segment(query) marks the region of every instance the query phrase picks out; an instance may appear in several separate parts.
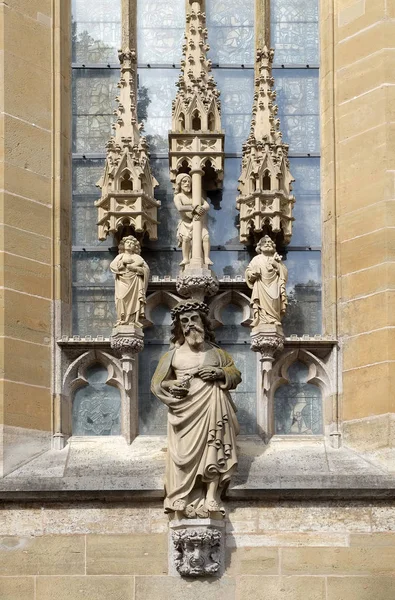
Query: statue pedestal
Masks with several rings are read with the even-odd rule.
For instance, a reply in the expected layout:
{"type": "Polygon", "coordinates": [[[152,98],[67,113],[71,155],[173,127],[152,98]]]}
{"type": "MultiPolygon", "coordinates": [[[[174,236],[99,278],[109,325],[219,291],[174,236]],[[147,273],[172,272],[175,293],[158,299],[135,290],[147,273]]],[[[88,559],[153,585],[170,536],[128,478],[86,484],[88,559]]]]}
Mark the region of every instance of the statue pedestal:
{"type": "Polygon", "coordinates": [[[169,524],[169,575],[179,577],[219,577],[223,574],[225,566],[225,521],[209,519],[190,519],[172,520],[169,524]]]}
{"type": "Polygon", "coordinates": [[[132,382],[132,373],[134,358],[135,354],[142,351],[144,347],[143,329],[132,324],[130,325],[118,325],[113,328],[110,342],[112,348],[120,358],[124,375],[124,385],[127,392],[131,390],[132,382]]]}
{"type": "Polygon", "coordinates": [[[183,272],[179,274],[176,283],[177,292],[183,297],[188,298],[193,298],[203,302],[206,296],[209,297],[214,295],[218,292],[219,284],[216,274],[206,267],[198,268],[191,268],[186,266],[183,272]]]}
{"type": "Polygon", "coordinates": [[[271,324],[262,324],[253,328],[250,335],[251,339],[251,348],[253,351],[261,353],[262,387],[265,394],[270,390],[270,374],[273,365],[275,353],[283,351],[285,337],[281,325],[271,324]]]}

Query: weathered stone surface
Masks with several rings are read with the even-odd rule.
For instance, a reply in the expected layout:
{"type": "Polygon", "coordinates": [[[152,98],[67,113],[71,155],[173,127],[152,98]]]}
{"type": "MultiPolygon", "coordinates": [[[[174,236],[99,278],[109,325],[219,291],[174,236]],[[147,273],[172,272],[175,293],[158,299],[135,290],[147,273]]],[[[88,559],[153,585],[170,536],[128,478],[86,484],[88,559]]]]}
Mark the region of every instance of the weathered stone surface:
{"type": "Polygon", "coordinates": [[[30,538],[26,537],[7,536],[0,539],[0,575],[50,575],[65,574],[72,575],[85,574],[85,539],[81,536],[50,536],[30,538]]]}
{"type": "Polygon", "coordinates": [[[134,600],[134,577],[88,576],[90,577],[37,577],[37,591],[36,600],[78,600],[134,600]]]}
{"type": "Polygon", "coordinates": [[[49,298],[51,294],[51,266],[44,264],[21,257],[5,253],[3,256],[3,263],[0,267],[0,277],[7,287],[11,289],[29,294],[40,296],[45,298],[49,298]]]}
{"type": "Polygon", "coordinates": [[[86,555],[87,559],[87,575],[98,574],[121,575],[133,574],[148,575],[156,575],[167,573],[167,536],[163,534],[139,535],[87,535],[86,555]]]}
{"type": "Polygon", "coordinates": [[[328,577],[327,582],[327,600],[371,600],[374,598],[381,600],[393,600],[394,595],[395,581],[395,577],[382,577],[328,577]]]}
{"type": "Polygon", "coordinates": [[[30,385],[8,381],[2,381],[2,390],[4,402],[4,424],[15,427],[40,430],[51,431],[51,416],[50,412],[51,400],[51,392],[50,388],[40,388],[30,385]]]}
{"type": "Polygon", "coordinates": [[[35,600],[34,583],[34,577],[0,577],[0,597],[3,600],[35,600]]]}
{"type": "Polygon", "coordinates": [[[246,548],[249,550],[254,547],[258,548],[277,547],[283,547],[292,546],[305,547],[309,546],[316,547],[324,547],[328,546],[335,547],[349,546],[348,534],[344,533],[333,533],[325,530],[321,532],[306,532],[300,533],[292,531],[285,531],[273,532],[262,534],[228,534],[227,539],[227,546],[230,548],[246,548]]]}
{"type": "Polygon", "coordinates": [[[4,290],[4,295],[6,318],[3,333],[6,337],[10,337],[43,346],[49,346],[52,332],[51,307],[49,300],[15,292],[11,290],[4,290]]]}
{"type": "Polygon", "coordinates": [[[135,596],[136,600],[200,600],[205,597],[209,596],[212,600],[235,600],[235,583],[233,579],[229,577],[224,577],[219,580],[214,580],[204,581],[185,579],[187,580],[156,576],[152,577],[142,577],[136,576],[136,581],[135,596]]]}
{"type": "MultiPolygon", "coordinates": [[[[349,546],[358,546],[363,547],[376,546],[380,547],[395,546],[395,533],[391,532],[386,532],[384,533],[376,533],[368,534],[358,533],[350,534],[349,539],[349,546]]],[[[372,509],[372,527],[374,530],[374,522],[373,522],[375,511],[375,506],[372,509]]],[[[395,507],[392,511],[392,518],[394,518],[395,512],[395,507]]]]}
{"type": "Polygon", "coordinates": [[[287,574],[336,575],[395,575],[395,547],[387,547],[384,553],[382,548],[369,547],[367,548],[353,547],[351,548],[284,548],[282,552],[282,573],[287,574]]]}
{"type": "Polygon", "coordinates": [[[322,577],[274,577],[258,576],[252,577],[246,576],[242,576],[237,580],[236,596],[236,600],[244,600],[248,599],[261,600],[292,600],[326,600],[325,585],[325,579],[322,577]]]}
{"type": "Polygon", "coordinates": [[[226,574],[233,576],[245,574],[254,575],[273,575],[279,573],[279,558],[278,549],[273,547],[269,548],[264,546],[236,547],[227,547],[227,563],[226,574]]]}

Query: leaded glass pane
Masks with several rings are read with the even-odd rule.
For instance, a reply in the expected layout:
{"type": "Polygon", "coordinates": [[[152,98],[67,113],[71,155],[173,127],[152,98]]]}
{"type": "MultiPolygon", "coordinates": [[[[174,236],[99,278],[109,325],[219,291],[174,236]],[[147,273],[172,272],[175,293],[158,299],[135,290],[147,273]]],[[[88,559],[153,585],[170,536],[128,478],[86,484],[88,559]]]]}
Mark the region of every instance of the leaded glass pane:
{"type": "Polygon", "coordinates": [[[321,434],[323,430],[322,419],[322,397],[320,389],[316,386],[306,382],[308,374],[308,368],[300,362],[295,362],[288,370],[289,384],[283,385],[276,390],[274,401],[275,425],[275,433],[281,435],[308,435],[321,434]]]}
{"type": "Polygon", "coordinates": [[[319,58],[318,4],[318,0],[275,0],[271,5],[271,23],[272,45],[275,49],[275,64],[319,64],[319,58]]]}
{"type": "Polygon", "coordinates": [[[295,221],[293,225],[292,242],[292,246],[305,246],[307,247],[320,246],[321,242],[321,219],[320,196],[320,158],[290,158],[290,164],[291,172],[295,180],[293,187],[293,192],[296,198],[296,203],[293,210],[295,221]]]}
{"type": "Polygon", "coordinates": [[[77,63],[86,64],[117,63],[117,51],[120,46],[121,34],[121,0],[72,0],[72,44],[73,62],[77,63]]]}
{"type": "Polygon", "coordinates": [[[109,252],[101,252],[74,252],[73,271],[73,283],[86,286],[92,285],[103,286],[109,286],[113,287],[113,275],[108,267],[115,256],[116,255],[109,252]]]}
{"type": "Polygon", "coordinates": [[[185,0],[173,0],[170,2],[166,2],[155,0],[138,0],[137,6],[138,14],[137,36],[138,44],[138,56],[140,64],[168,64],[179,63],[182,57],[182,47],[185,28],[185,0]]]}
{"type": "Polygon", "coordinates": [[[116,320],[114,296],[114,287],[77,287],[73,286],[73,319],[72,330],[74,335],[86,336],[87,335],[96,336],[101,335],[105,337],[110,337],[113,325],[116,320]]]}
{"type": "Polygon", "coordinates": [[[247,250],[233,251],[213,251],[210,253],[210,257],[214,264],[213,268],[220,279],[227,278],[233,279],[237,277],[241,277],[244,279],[245,270],[252,257],[247,250]]]}
{"type": "Polygon", "coordinates": [[[73,435],[84,436],[97,436],[120,435],[121,431],[120,426],[120,420],[121,400],[119,390],[113,386],[107,385],[106,382],[108,375],[107,369],[99,365],[95,365],[87,369],[86,377],[89,385],[80,388],[76,391],[73,402],[72,419],[72,429],[73,435]]]}
{"type": "Polygon", "coordinates": [[[250,328],[241,325],[243,318],[243,311],[240,306],[233,304],[228,304],[222,308],[220,315],[224,325],[216,329],[216,338],[218,343],[225,344],[246,343],[250,341],[250,328]]]}
{"type": "Polygon", "coordinates": [[[319,109],[318,70],[303,70],[295,69],[286,71],[274,69],[273,73],[275,78],[275,86],[277,93],[277,102],[279,109],[278,115],[280,119],[280,125],[284,140],[290,147],[290,153],[316,153],[320,152],[319,127],[319,109]]]}
{"type": "Polygon", "coordinates": [[[154,325],[145,329],[145,339],[152,341],[160,341],[164,343],[169,343],[171,332],[171,324],[172,322],[170,308],[166,305],[161,304],[154,309],[151,314],[151,319],[154,325]]]}
{"type": "Polygon", "coordinates": [[[144,350],[139,356],[139,433],[143,435],[166,435],[167,427],[167,409],[166,405],[159,401],[150,391],[150,383],[159,361],[162,355],[169,349],[168,345],[152,345],[146,344],[144,350]]]}
{"type": "Polygon", "coordinates": [[[104,163],[104,159],[73,159],[72,186],[73,193],[80,194],[91,194],[98,198],[100,197],[100,191],[96,185],[103,173],[104,163]]]}
{"type": "Polygon", "coordinates": [[[217,86],[221,93],[221,116],[222,126],[225,131],[225,151],[229,153],[241,153],[242,145],[248,136],[251,123],[251,114],[253,98],[254,78],[254,73],[252,69],[239,70],[225,69],[215,69],[213,73],[217,86]]]}
{"type": "MultiPolygon", "coordinates": [[[[155,191],[155,198],[162,202],[158,212],[158,219],[160,223],[158,227],[158,240],[150,243],[146,238],[144,245],[154,250],[158,250],[164,247],[177,247],[176,233],[177,225],[179,219],[179,215],[174,203],[174,192],[170,181],[169,172],[169,163],[167,159],[159,159],[155,160],[151,159],[151,163],[152,171],[159,184],[155,191]]],[[[174,255],[173,260],[178,263],[181,259],[178,256],[174,255]]]]}
{"type": "Polygon", "coordinates": [[[290,251],[284,257],[285,263],[288,269],[288,283],[287,285],[288,307],[283,323],[284,331],[287,336],[294,334],[299,335],[313,335],[321,333],[321,253],[317,251],[290,251]]]}
{"type": "Polygon", "coordinates": [[[256,383],[256,378],[258,367],[256,357],[251,351],[249,345],[233,344],[224,344],[222,347],[231,354],[236,366],[241,371],[242,381],[236,389],[231,391],[231,395],[237,408],[237,416],[240,426],[240,434],[255,434],[257,429],[256,424],[257,419],[256,414],[256,400],[257,396],[256,383]]]}
{"type": "Polygon", "coordinates": [[[111,235],[104,241],[99,241],[97,237],[97,209],[93,203],[99,196],[73,195],[72,214],[72,240],[73,246],[83,246],[112,247],[115,243],[111,235]]]}
{"type": "Polygon", "coordinates": [[[73,152],[81,153],[88,152],[105,152],[105,145],[112,134],[111,126],[114,121],[113,111],[115,107],[115,98],[117,94],[117,85],[120,73],[116,70],[106,70],[97,69],[93,70],[74,70],[72,99],[73,115],[73,152]]]}
{"type": "Polygon", "coordinates": [[[139,69],[138,84],[138,94],[139,98],[138,109],[139,112],[138,119],[144,123],[144,132],[152,152],[168,152],[168,133],[171,127],[172,102],[175,97],[177,91],[175,86],[179,73],[176,69],[139,69]]]}
{"type": "Polygon", "coordinates": [[[253,64],[254,60],[254,0],[211,0],[206,3],[207,25],[209,32],[209,39],[210,49],[209,56],[214,64],[253,64]]]}
{"type": "Polygon", "coordinates": [[[241,159],[237,158],[226,158],[225,163],[223,189],[222,192],[208,192],[210,199],[210,210],[208,214],[208,221],[211,243],[221,246],[239,243],[239,233],[237,227],[239,212],[236,208],[236,203],[238,180],[241,170],[241,159]]]}

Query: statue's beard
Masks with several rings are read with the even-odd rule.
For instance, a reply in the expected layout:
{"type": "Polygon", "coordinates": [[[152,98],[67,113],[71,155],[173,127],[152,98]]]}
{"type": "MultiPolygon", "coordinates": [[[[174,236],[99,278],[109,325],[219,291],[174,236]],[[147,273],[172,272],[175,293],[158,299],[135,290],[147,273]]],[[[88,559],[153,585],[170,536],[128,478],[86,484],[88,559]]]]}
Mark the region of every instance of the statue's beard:
{"type": "Polygon", "coordinates": [[[189,346],[197,346],[201,345],[204,341],[205,337],[204,329],[199,326],[195,325],[191,328],[186,328],[184,332],[185,339],[189,346]]]}

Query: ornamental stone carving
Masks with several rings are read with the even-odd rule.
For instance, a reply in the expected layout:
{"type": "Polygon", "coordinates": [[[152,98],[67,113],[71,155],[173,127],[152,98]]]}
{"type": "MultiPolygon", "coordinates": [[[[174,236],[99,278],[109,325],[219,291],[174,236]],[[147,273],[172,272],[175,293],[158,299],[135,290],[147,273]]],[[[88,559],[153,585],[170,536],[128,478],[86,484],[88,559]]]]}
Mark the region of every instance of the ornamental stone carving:
{"type": "Polygon", "coordinates": [[[217,527],[199,526],[171,530],[171,543],[170,554],[173,553],[173,563],[176,570],[181,576],[188,576],[192,577],[203,576],[218,576],[223,568],[223,531],[217,527]]]}
{"type": "Polygon", "coordinates": [[[229,390],[236,388],[241,380],[240,374],[229,354],[215,345],[208,317],[208,306],[196,300],[186,300],[178,303],[172,310],[172,327],[171,348],[161,359],[153,377],[151,387],[152,391],[168,408],[168,447],[165,483],[165,512],[178,518],[205,518],[212,516],[219,518],[225,514],[221,496],[237,466],[236,439],[239,429],[235,409],[229,390]]]}
{"type": "Polygon", "coordinates": [[[254,257],[247,268],[245,275],[247,285],[252,290],[251,301],[251,305],[253,313],[253,319],[251,325],[254,328],[263,324],[268,324],[281,325],[281,321],[285,313],[287,304],[286,289],[287,276],[288,272],[286,267],[283,263],[281,257],[276,251],[275,242],[268,236],[264,236],[258,243],[256,247],[257,256],[254,257]]]}
{"type": "Polygon", "coordinates": [[[149,276],[149,268],[147,264],[140,255],[140,244],[137,239],[132,236],[127,236],[122,239],[119,245],[119,253],[115,259],[110,263],[110,268],[115,278],[115,302],[117,317],[116,326],[134,325],[137,327],[142,327],[141,319],[145,316],[146,293],[149,276]]]}
{"type": "Polygon", "coordinates": [[[257,51],[257,67],[259,74],[256,79],[250,135],[243,146],[242,171],[239,181],[239,193],[236,205],[240,212],[240,241],[248,244],[267,233],[279,240],[281,244],[289,244],[292,233],[292,210],[295,199],[291,192],[293,179],[289,169],[288,146],[283,143],[279,120],[276,116],[278,108],[275,104],[276,93],[273,88],[272,66],[274,51],[265,47],[257,51]]]}
{"type": "Polygon", "coordinates": [[[116,99],[118,107],[115,112],[116,120],[113,125],[114,133],[106,145],[106,161],[103,175],[97,184],[101,189],[101,197],[95,204],[98,209],[98,238],[103,241],[111,233],[119,238],[126,233],[133,232],[144,234],[146,232],[152,240],[157,240],[157,209],[160,204],[154,197],[154,190],[158,183],[153,176],[150,168],[148,146],[145,138],[140,133],[141,126],[137,123],[136,92],[136,52],[127,48],[119,51],[121,77],[118,85],[119,95],[116,99]]]}
{"type": "Polygon", "coordinates": [[[202,301],[217,285],[215,276],[209,268],[212,264],[209,257],[210,243],[207,227],[207,216],[209,205],[206,199],[206,191],[222,188],[224,149],[224,134],[221,129],[219,91],[211,74],[211,63],[207,58],[208,45],[207,40],[206,16],[203,10],[203,0],[189,0],[186,21],[186,29],[180,77],[177,84],[178,90],[172,109],[172,129],[169,135],[170,178],[176,188],[174,201],[180,216],[177,232],[178,243],[182,250],[181,270],[177,286],[183,296],[192,297],[202,301]],[[207,287],[206,283],[210,278],[211,282],[207,287]],[[197,284],[202,281],[202,288],[197,284]]]}

